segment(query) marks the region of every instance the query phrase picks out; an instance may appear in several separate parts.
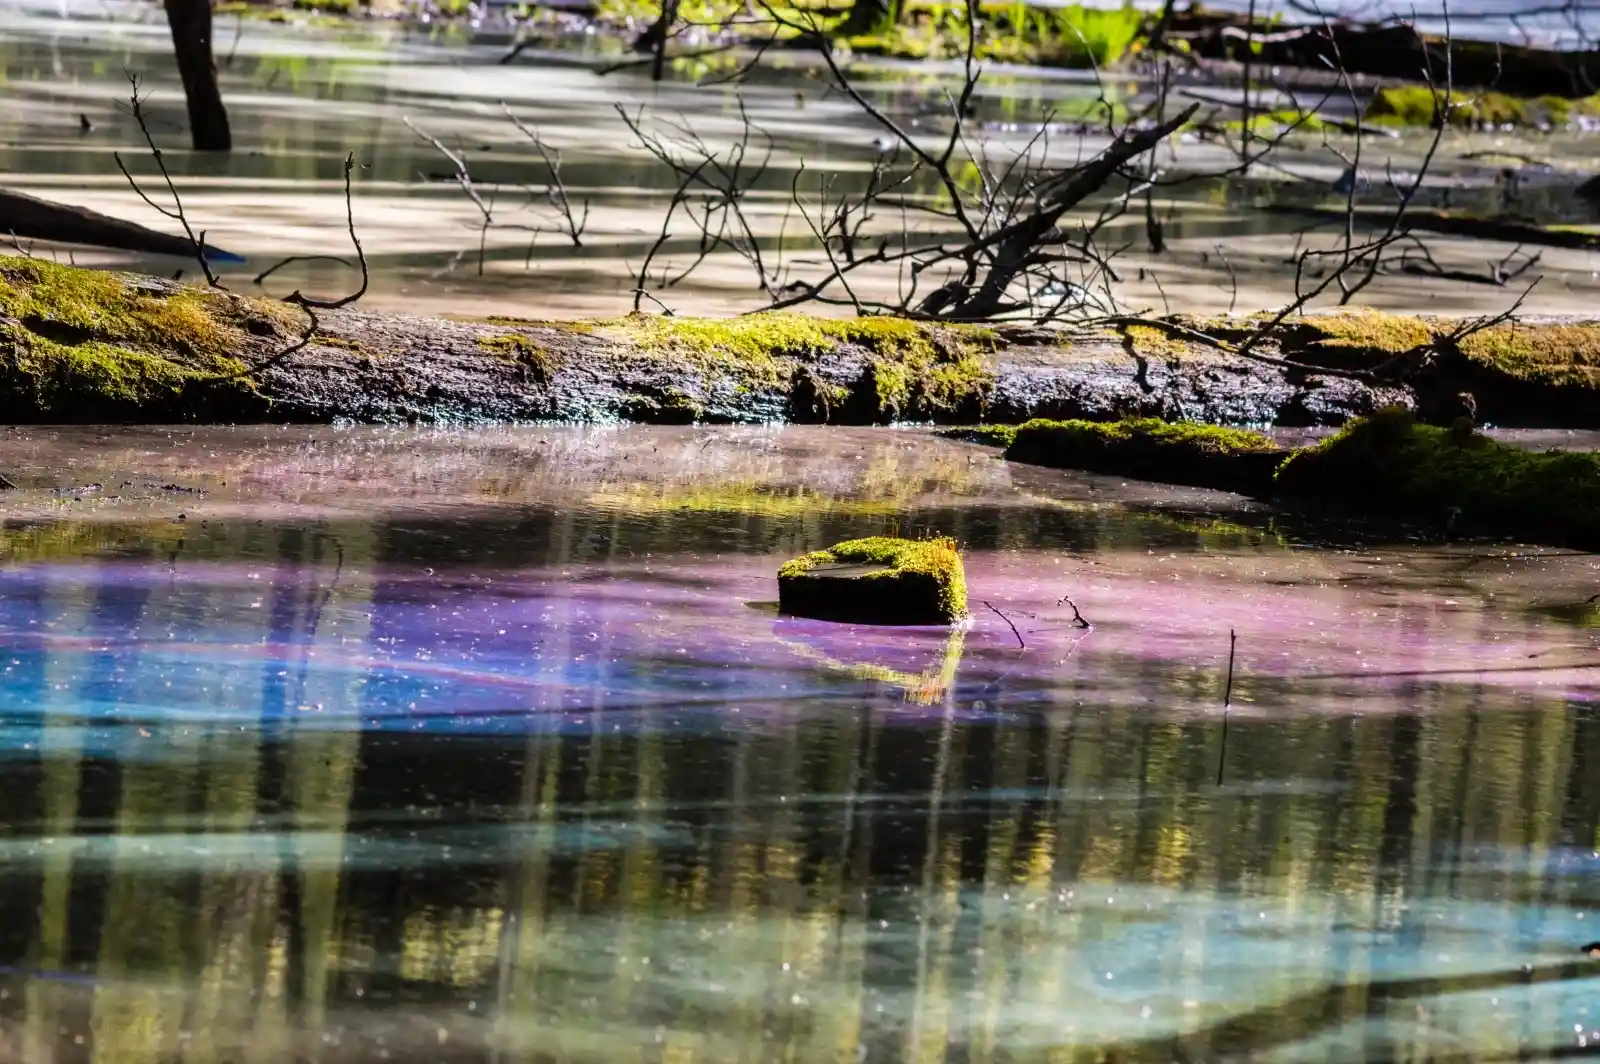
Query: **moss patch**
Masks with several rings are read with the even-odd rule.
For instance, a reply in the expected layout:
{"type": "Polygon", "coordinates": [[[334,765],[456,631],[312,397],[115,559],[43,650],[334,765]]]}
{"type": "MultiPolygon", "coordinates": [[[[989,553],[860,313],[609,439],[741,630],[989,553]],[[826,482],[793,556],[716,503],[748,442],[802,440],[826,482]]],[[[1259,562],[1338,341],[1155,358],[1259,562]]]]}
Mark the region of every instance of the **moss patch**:
{"type": "Polygon", "coordinates": [[[237,375],[246,365],[237,357],[251,347],[247,326],[274,331],[283,312],[221,293],[154,282],[140,284],[118,275],[75,268],[35,259],[0,257],[0,409],[20,419],[59,417],[70,420],[197,416],[202,411],[215,420],[264,405],[248,382],[237,375]]]}
{"type": "Polygon", "coordinates": [[[1295,453],[1280,469],[1275,482],[1280,494],[1340,503],[1363,512],[1419,519],[1476,531],[1592,550],[1600,546],[1600,455],[1578,452],[1536,452],[1503,445],[1471,431],[1418,425],[1409,413],[1393,411],[1352,423],[1334,437],[1295,453]]]}
{"type": "Polygon", "coordinates": [[[941,327],[895,318],[820,319],[794,314],[771,313],[722,320],[634,315],[604,323],[602,327],[646,351],[681,358],[696,372],[733,377],[741,388],[775,388],[793,377],[796,362],[808,362],[837,352],[843,344],[862,348],[869,357],[873,409],[865,420],[886,422],[909,417],[932,417],[979,405],[993,378],[981,356],[998,342],[992,330],[975,327],[941,327]]]}
{"type": "Polygon", "coordinates": [[[1459,342],[1461,353],[1473,362],[1518,379],[1559,386],[1575,386],[1592,389],[1600,385],[1600,323],[1538,324],[1505,324],[1476,333],[1459,342]]]}
{"type": "Polygon", "coordinates": [[[556,356],[529,336],[519,333],[480,337],[477,342],[480,347],[524,368],[540,383],[549,383],[557,368],[556,356]]]}
{"type": "Polygon", "coordinates": [[[1019,426],[1005,456],[1011,460],[1054,467],[1128,476],[1141,479],[1251,493],[1263,492],[1270,487],[1275,469],[1288,453],[1267,437],[1253,432],[1188,423],[1169,423],[1152,417],[1108,422],[1034,420],[1019,426]]]}
{"type": "MultiPolygon", "coordinates": [[[[1581,118],[1600,117],[1600,95],[1577,99],[1553,96],[1521,97],[1495,92],[1471,93],[1458,91],[1451,94],[1447,106],[1449,124],[1458,128],[1507,127],[1534,130],[1548,130],[1567,127],[1581,118]]],[[[1377,123],[1401,126],[1430,127],[1436,123],[1439,102],[1430,87],[1419,85],[1399,85],[1379,89],[1367,106],[1365,117],[1377,123]]]]}
{"type": "Polygon", "coordinates": [[[943,438],[1004,448],[1010,446],[1015,438],[1019,426],[1011,425],[980,425],[976,426],[959,426],[935,431],[935,435],[943,438]]]}
{"type": "Polygon", "coordinates": [[[783,565],[778,573],[780,611],[796,616],[868,624],[915,625],[950,624],[965,617],[967,604],[964,570],[958,548],[952,539],[909,540],[890,536],[847,541],[797,558],[783,565]]]}

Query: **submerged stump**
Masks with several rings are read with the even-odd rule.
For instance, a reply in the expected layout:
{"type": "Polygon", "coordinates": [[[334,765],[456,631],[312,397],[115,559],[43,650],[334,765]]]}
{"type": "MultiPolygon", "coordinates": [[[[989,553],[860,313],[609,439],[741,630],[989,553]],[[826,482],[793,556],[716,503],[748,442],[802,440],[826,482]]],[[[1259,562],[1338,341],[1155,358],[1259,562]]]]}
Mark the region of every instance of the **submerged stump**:
{"type": "Polygon", "coordinates": [[[779,603],[781,612],[794,616],[854,623],[888,625],[947,625],[966,617],[966,592],[963,564],[956,543],[948,538],[914,540],[890,537],[874,537],[843,542],[787,562],[779,571],[779,603]]]}

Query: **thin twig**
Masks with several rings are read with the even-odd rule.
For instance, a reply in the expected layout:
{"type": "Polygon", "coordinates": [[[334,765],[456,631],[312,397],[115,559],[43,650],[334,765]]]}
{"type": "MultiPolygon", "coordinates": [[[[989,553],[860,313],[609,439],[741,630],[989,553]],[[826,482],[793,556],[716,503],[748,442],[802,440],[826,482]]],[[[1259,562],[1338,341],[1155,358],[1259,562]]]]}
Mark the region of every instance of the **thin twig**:
{"type": "Polygon", "coordinates": [[[1000,610],[989,602],[984,600],[983,605],[1002,619],[1011,629],[1019,644],[1019,649],[1026,650],[1026,644],[1021,633],[1010,619],[1000,610]]]}

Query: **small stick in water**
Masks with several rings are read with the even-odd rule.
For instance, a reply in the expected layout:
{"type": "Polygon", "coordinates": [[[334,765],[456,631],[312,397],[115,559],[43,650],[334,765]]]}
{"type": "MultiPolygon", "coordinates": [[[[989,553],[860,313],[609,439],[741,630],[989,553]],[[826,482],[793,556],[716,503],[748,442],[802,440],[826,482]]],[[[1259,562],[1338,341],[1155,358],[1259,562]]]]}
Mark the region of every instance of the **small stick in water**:
{"type": "Polygon", "coordinates": [[[1228,729],[1228,712],[1231,702],[1231,690],[1233,679],[1236,645],[1236,631],[1230,628],[1230,650],[1224,700],[1224,710],[1216,785],[1220,787],[1223,783],[1228,729]]]}
{"type": "Polygon", "coordinates": [[[992,611],[1004,621],[1011,629],[1019,644],[1019,649],[1025,650],[1026,646],[1022,635],[1013,622],[1004,613],[987,601],[983,601],[983,605],[992,611]]]}
{"type": "Polygon", "coordinates": [[[1064,596],[1058,601],[1058,605],[1064,604],[1071,607],[1074,613],[1073,624],[1078,627],[1086,630],[1093,628],[1092,624],[1084,618],[1078,608],[1069,596],[1064,596]]]}

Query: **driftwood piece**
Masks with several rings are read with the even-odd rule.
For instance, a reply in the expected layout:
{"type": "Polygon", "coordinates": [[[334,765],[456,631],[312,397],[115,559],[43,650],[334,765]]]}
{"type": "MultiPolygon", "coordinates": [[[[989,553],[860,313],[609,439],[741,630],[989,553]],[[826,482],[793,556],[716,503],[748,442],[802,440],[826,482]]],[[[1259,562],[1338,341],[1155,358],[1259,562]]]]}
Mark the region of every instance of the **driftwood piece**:
{"type": "MultiPolygon", "coordinates": [[[[13,190],[0,190],[0,234],[20,239],[35,239],[189,258],[194,258],[195,250],[187,237],[166,234],[135,223],[111,217],[86,208],[55,203],[13,190]]],[[[214,262],[243,262],[241,257],[207,245],[206,256],[214,262]]]]}
{"type": "MultiPolygon", "coordinates": [[[[1583,250],[1600,248],[1600,234],[1572,230],[1554,229],[1513,219],[1476,217],[1445,212],[1412,209],[1403,214],[1396,227],[1398,232],[1417,231],[1534,246],[1583,250]]],[[[1300,215],[1333,224],[1343,225],[1348,214],[1343,208],[1320,208],[1275,204],[1263,206],[1263,210],[1273,213],[1300,215]]],[[[1357,222],[1385,230],[1394,222],[1393,213],[1357,209],[1357,222]]]]}
{"type": "Polygon", "coordinates": [[[1192,53],[1203,58],[1344,72],[1410,81],[1442,80],[1446,68],[1456,89],[1490,89],[1514,95],[1580,98],[1600,92],[1600,51],[1563,51],[1505,43],[1455,38],[1448,42],[1443,37],[1421,33],[1405,23],[1370,24],[1346,22],[1290,27],[1249,27],[1241,17],[1221,18],[1209,12],[1202,16],[1179,16],[1167,36],[1186,40],[1192,53]]]}

